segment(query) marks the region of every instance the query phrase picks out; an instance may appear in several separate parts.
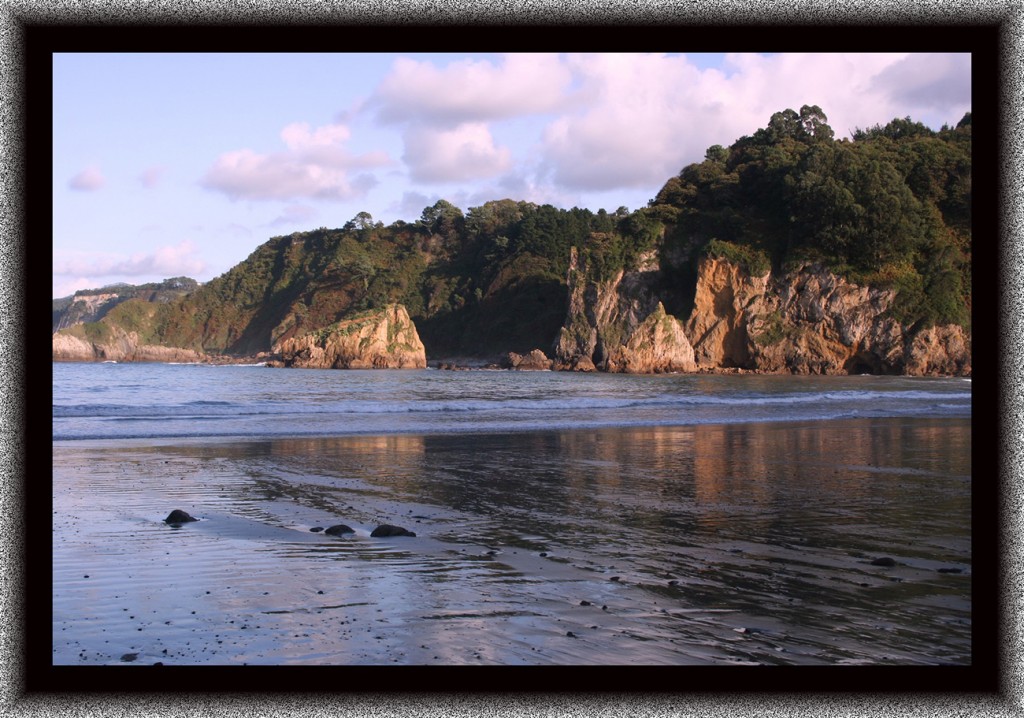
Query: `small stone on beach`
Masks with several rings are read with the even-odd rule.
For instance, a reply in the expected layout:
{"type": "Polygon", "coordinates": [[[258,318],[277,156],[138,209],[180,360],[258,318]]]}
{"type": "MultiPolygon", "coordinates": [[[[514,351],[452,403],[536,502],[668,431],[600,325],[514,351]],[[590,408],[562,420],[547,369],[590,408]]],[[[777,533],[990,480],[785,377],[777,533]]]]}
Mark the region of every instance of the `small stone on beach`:
{"type": "Polygon", "coordinates": [[[892,567],[896,565],[896,561],[890,557],[881,557],[875,559],[871,561],[871,565],[878,566],[888,567],[892,567]]]}
{"type": "Polygon", "coordinates": [[[179,524],[189,522],[199,521],[186,512],[181,510],[175,509],[164,519],[164,522],[171,525],[179,524]]]}
{"type": "Polygon", "coordinates": [[[339,535],[351,533],[355,533],[354,529],[344,524],[339,524],[330,527],[324,530],[324,533],[330,535],[339,535]]]}
{"type": "Polygon", "coordinates": [[[415,533],[404,528],[387,524],[383,524],[375,528],[371,533],[371,537],[409,536],[416,537],[415,533]]]}

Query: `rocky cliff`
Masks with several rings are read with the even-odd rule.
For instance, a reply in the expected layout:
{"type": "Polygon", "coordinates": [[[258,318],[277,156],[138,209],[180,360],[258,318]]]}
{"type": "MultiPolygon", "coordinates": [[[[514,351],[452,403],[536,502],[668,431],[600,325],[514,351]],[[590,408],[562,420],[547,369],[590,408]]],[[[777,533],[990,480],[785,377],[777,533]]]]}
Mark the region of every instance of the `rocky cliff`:
{"type": "Polygon", "coordinates": [[[648,373],[670,371],[692,371],[696,368],[693,349],[680,322],[666,313],[656,291],[659,276],[656,254],[652,252],[641,258],[638,269],[631,271],[620,270],[610,279],[602,281],[590,277],[586,260],[572,247],[568,277],[569,306],[565,323],[553,347],[556,368],[581,371],[601,370],[611,372],[648,373]]]}
{"type": "Polygon", "coordinates": [[[900,324],[892,315],[895,290],[854,285],[816,264],[805,264],[779,276],[754,276],[733,261],[705,256],[698,261],[693,309],[684,323],[666,313],[658,297],[659,273],[651,257],[635,271],[622,271],[603,283],[588,277],[586,264],[574,251],[568,276],[569,312],[553,351],[558,369],[642,372],[742,369],[767,373],[830,374],[866,373],[922,375],[941,374],[969,375],[971,371],[970,335],[960,326],[950,325],[921,329],[900,324]]]}
{"type": "Polygon", "coordinates": [[[53,314],[53,332],[81,323],[98,321],[114,306],[123,299],[115,292],[101,292],[96,294],[78,295],[63,300],[62,306],[56,306],[60,300],[55,300],[55,306],[53,314]]]}
{"type": "Polygon", "coordinates": [[[425,348],[409,315],[403,305],[391,304],[381,309],[368,311],[340,321],[323,329],[279,341],[273,347],[273,352],[280,355],[283,366],[306,368],[374,369],[389,368],[426,368],[425,348]]]}
{"type": "Polygon", "coordinates": [[[134,299],[155,303],[169,303],[181,298],[199,287],[198,282],[188,277],[176,277],[163,280],[162,282],[139,285],[116,284],[100,289],[78,291],[71,296],[53,300],[52,331],[56,332],[80,324],[98,322],[121,303],[134,299]]]}
{"type": "Polygon", "coordinates": [[[66,333],[54,333],[52,339],[52,361],[106,361],[129,362],[179,362],[184,363],[209,361],[209,357],[193,350],[140,343],[138,333],[114,329],[109,337],[98,343],[66,333]]]}
{"type": "Polygon", "coordinates": [[[819,264],[807,263],[777,277],[767,274],[757,278],[725,260],[704,257],[699,264],[694,309],[687,326],[700,367],[737,367],[773,373],[822,374],[866,373],[919,375],[942,374],[970,375],[971,369],[970,338],[961,326],[951,325],[920,329],[898,323],[891,311],[896,295],[895,290],[859,286],[834,275],[819,264]]]}

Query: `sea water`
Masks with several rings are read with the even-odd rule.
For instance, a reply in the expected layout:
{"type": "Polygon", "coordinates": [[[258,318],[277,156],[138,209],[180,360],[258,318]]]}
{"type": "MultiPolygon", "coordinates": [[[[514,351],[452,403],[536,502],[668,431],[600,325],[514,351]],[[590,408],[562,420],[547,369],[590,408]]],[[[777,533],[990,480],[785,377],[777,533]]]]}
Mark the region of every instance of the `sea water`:
{"type": "Polygon", "coordinates": [[[972,656],[971,381],[963,379],[730,375],[623,375],[493,371],[316,371],[244,366],[129,364],[53,364],[53,660],[55,664],[526,665],[969,664],[972,656]],[[407,527],[416,537],[373,538],[372,529],[383,522],[407,527]],[[176,507],[201,520],[175,528],[162,521],[176,507]],[[339,537],[312,530],[341,523],[354,531],[339,537]]]}
{"type": "Polygon", "coordinates": [[[787,420],[898,417],[970,417],[971,406],[970,379],[867,376],[796,377],[763,375],[632,375],[543,372],[419,370],[403,371],[278,370],[258,365],[76,364],[53,364],[53,440],[323,436],[420,433],[501,432],[524,430],[739,423],[787,420]]]}

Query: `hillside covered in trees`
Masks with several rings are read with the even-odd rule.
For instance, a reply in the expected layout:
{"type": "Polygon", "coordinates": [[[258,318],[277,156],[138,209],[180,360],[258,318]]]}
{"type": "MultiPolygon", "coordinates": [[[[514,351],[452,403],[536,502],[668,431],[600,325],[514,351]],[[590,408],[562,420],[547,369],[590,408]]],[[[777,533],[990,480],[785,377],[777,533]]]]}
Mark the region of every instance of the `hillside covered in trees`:
{"type": "Polygon", "coordinates": [[[851,140],[836,140],[820,107],[774,113],[766,127],[727,146],[709,147],[703,161],[689,165],[669,180],[644,209],[591,212],[503,199],[463,210],[443,200],[424,210],[419,220],[384,225],[363,212],[338,229],[321,229],[272,238],[228,272],[174,301],[154,303],[138,297],[118,303],[102,319],[63,330],[94,341],[116,326],[154,344],[192,349],[210,354],[249,355],[268,351],[280,341],[326,327],[355,312],[401,304],[409,311],[430,357],[480,356],[552,347],[560,334],[569,304],[567,279],[573,247],[590,280],[601,281],[642,266],[666,312],[684,322],[693,308],[701,257],[728,259],[754,276],[784,272],[810,261],[853,283],[895,291],[891,315],[913,333],[938,324],[969,327],[971,288],[971,117],[936,132],[907,118],[855,132],[851,140]]]}

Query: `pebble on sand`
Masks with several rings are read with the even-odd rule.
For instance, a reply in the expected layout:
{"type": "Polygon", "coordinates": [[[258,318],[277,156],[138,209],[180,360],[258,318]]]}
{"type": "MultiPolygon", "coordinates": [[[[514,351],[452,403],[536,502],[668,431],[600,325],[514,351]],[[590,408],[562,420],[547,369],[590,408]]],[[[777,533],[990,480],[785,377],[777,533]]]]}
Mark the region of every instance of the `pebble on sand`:
{"type": "Polygon", "coordinates": [[[164,519],[164,522],[171,525],[179,525],[183,523],[198,521],[198,520],[190,515],[186,512],[181,510],[175,509],[164,519]]]}
{"type": "Polygon", "coordinates": [[[337,524],[339,525],[334,525],[324,530],[324,533],[330,535],[340,535],[344,534],[355,533],[354,529],[344,524],[337,524]]]}
{"type": "Polygon", "coordinates": [[[407,536],[415,537],[416,536],[415,532],[410,531],[402,527],[387,524],[383,524],[376,527],[371,533],[371,537],[407,536]]]}

